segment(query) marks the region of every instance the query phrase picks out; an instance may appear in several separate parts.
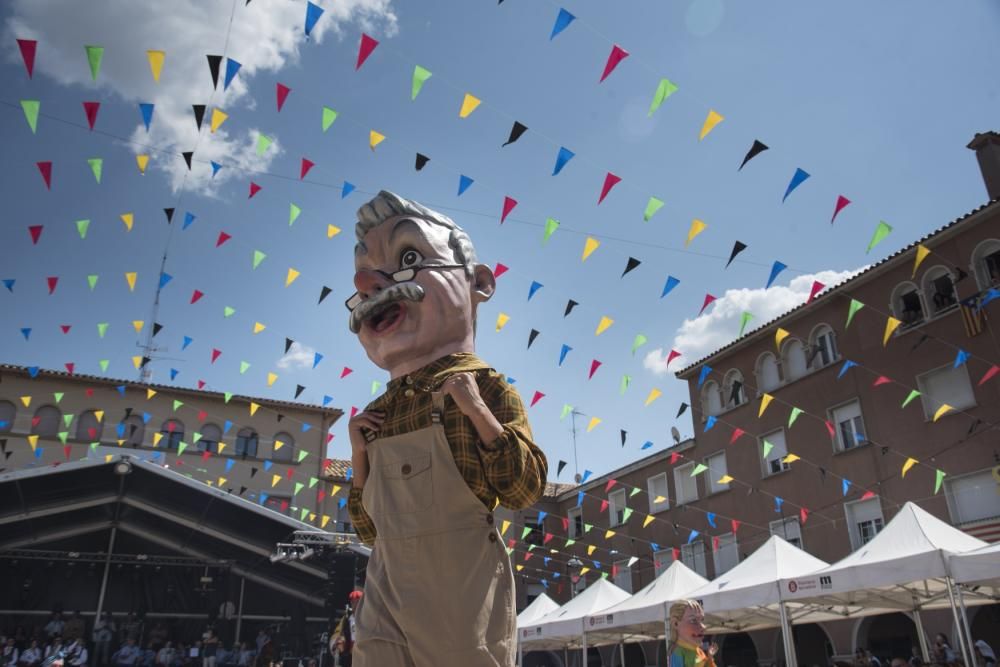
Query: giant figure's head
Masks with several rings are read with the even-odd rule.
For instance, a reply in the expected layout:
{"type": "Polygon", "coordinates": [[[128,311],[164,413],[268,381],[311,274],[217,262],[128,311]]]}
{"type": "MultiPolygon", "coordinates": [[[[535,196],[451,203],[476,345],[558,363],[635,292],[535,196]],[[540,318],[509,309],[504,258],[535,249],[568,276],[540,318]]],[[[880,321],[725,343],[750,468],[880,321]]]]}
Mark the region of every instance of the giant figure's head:
{"type": "Polygon", "coordinates": [[[492,296],[495,289],[495,278],[490,267],[476,262],[475,250],[469,236],[448,217],[387,191],[383,191],[359,209],[356,235],[354,284],[357,291],[347,302],[350,328],[358,336],[370,359],[394,377],[408,373],[447,354],[474,351],[474,331],[477,306],[492,296]]]}

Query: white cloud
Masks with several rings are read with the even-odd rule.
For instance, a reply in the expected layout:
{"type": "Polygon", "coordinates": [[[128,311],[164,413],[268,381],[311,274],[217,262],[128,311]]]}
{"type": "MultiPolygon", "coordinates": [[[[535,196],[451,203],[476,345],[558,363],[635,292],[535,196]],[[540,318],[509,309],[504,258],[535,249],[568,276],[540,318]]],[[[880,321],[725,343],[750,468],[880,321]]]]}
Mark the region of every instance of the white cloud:
{"type": "Polygon", "coordinates": [[[818,281],[827,286],[833,286],[863,271],[867,266],[849,271],[836,271],[830,270],[796,277],[786,286],[773,286],[769,289],[738,289],[728,290],[710,306],[707,314],[692,320],[686,319],[675,333],[671,348],[666,349],[658,348],[649,352],[644,359],[644,367],[658,375],[673,372],[704,357],[733,341],[738,337],[742,313],[747,310],[753,314],[753,319],[746,325],[749,331],[804,303],[808,297],[814,281],[818,281]],[[683,355],[674,362],[671,371],[667,369],[666,356],[672,348],[683,355]]]}
{"type": "Polygon", "coordinates": [[[309,369],[313,366],[316,350],[308,346],[296,342],[291,345],[288,352],[281,357],[276,364],[278,368],[285,370],[298,368],[299,369],[309,369]]]}
{"type": "MultiPolygon", "coordinates": [[[[200,138],[192,114],[192,104],[212,104],[233,116],[253,108],[255,101],[247,96],[247,81],[258,72],[276,72],[297,61],[304,43],[305,0],[271,0],[246,3],[242,0],[174,0],[164,1],[104,0],[96,2],[13,0],[4,35],[8,59],[20,59],[14,37],[40,41],[34,76],[45,75],[64,85],[78,85],[98,100],[109,90],[128,103],[149,102],[156,104],[151,131],[147,134],[136,106],[136,127],[129,140],[175,153],[197,149],[191,177],[182,158],[153,153],[149,168],[165,171],[173,191],[188,189],[209,194],[227,179],[240,175],[237,167],[265,170],[281,149],[278,140],[263,157],[256,157],[257,127],[229,131],[224,124],[214,135],[209,133],[211,110],[207,111],[200,138]],[[224,54],[243,64],[241,70],[227,91],[223,91],[224,61],[217,91],[213,91],[206,54],[224,54]],[[105,50],[96,92],[83,46],[102,45],[105,50]],[[152,78],[146,54],[148,48],[166,51],[166,60],[159,84],[152,78]],[[209,159],[229,166],[212,179],[209,159]]],[[[398,24],[389,0],[316,0],[326,10],[309,37],[319,44],[328,33],[343,37],[343,27],[348,21],[377,36],[393,36],[398,24]]],[[[137,145],[128,145],[134,153],[149,152],[137,145]]]]}

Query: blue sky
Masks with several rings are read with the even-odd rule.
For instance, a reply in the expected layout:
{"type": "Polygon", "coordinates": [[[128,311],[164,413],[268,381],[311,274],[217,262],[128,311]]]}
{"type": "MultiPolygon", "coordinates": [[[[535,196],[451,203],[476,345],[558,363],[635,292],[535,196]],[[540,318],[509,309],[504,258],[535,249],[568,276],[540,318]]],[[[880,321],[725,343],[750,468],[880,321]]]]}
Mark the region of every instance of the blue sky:
{"type": "MultiPolygon", "coordinates": [[[[17,279],[12,293],[0,288],[2,361],[100,374],[99,359],[110,359],[108,376],[134,378],[135,320],[150,320],[161,254],[170,247],[166,271],[174,277],[161,296],[159,343],[169,348],[154,365],[154,381],[193,386],[292,400],[296,383],[307,387],[300,400],[317,403],[327,394],[344,410],[370,401],[373,380],[386,381],[347,329],[343,301],[351,292],[354,210],[381,188],[390,189],[449,214],[472,235],[482,261],[510,267],[480,315],[479,353],[514,379],[526,403],[537,390],[547,394],[530,413],[537,440],[549,456],[553,480],[558,459],[571,462],[559,481],[572,479],[573,452],[564,403],[604,421],[578,438],[580,468],[599,474],[636,459],[643,441],[666,447],[672,425],[691,435],[690,415],[673,418],[688,389],[651,360],[676,347],[690,363],[736,335],[740,310],[750,306],[760,323],[804,300],[815,273],[825,283],[876,260],[986,201],[974,155],[964,147],[976,132],[997,128],[1000,7],[985,0],[944,5],[936,2],[745,3],[710,0],[629,3],[354,0],[318,3],[327,10],[308,41],[302,30],[306,2],[277,0],[142,3],[108,0],[77,17],[74,3],[16,1],[5,6],[0,67],[4,220],[0,228],[0,277],[17,279]],[[205,54],[224,52],[244,65],[229,91],[213,91],[205,54]],[[230,115],[218,134],[197,133],[190,104],[217,105],[230,115]],[[16,47],[15,37],[40,40],[34,79],[27,78],[16,47]],[[662,76],[680,87],[651,118],[646,111],[662,76]],[[43,117],[32,135],[19,106],[22,99],[40,99],[43,117]],[[362,30],[382,42],[358,72],[354,67],[362,30]],[[604,83],[597,82],[615,42],[631,53],[604,83]],[[83,45],[105,46],[101,75],[92,82],[83,45]],[[894,233],[868,256],[864,250],[879,219],[893,225],[894,233]],[[145,49],[166,50],[161,82],[152,81],[145,49]],[[415,102],[409,98],[415,64],[433,72],[415,102]],[[552,41],[548,38],[560,6],[578,19],[552,41]],[[81,101],[101,101],[96,133],[87,130],[81,101]],[[771,147],[740,172],[736,169],[755,138],[771,147]],[[782,204],[781,197],[796,167],[812,176],[782,204]],[[710,108],[726,117],[702,142],[697,135],[710,108]],[[762,289],[775,259],[790,266],[770,292],[762,289]],[[560,145],[577,154],[558,176],[550,175],[560,145]],[[46,191],[34,162],[54,161],[53,190],[46,191]],[[142,127],[136,102],[157,104],[150,133],[142,127]],[[623,179],[598,207],[598,194],[608,170],[623,179]],[[515,119],[530,129],[517,143],[501,148],[515,119]],[[684,239],[694,217],[709,226],[686,250],[684,239]],[[483,102],[464,120],[458,113],[466,91],[483,102]],[[649,223],[641,217],[651,195],[666,203],[649,223]],[[504,195],[520,202],[503,226],[498,221],[504,195]],[[340,114],[326,134],[319,123],[323,104],[340,114]],[[280,114],[274,103],[278,81],[293,89],[280,114]],[[736,239],[750,246],[727,270],[724,263],[736,239]],[[276,140],[263,158],[254,152],[258,132],[276,140]],[[694,323],[706,292],[724,298],[694,323]],[[840,194],[853,200],[831,227],[829,219],[840,194]],[[544,247],[541,230],[550,216],[562,224],[544,247]],[[97,185],[85,160],[103,158],[103,180],[97,185]],[[580,258],[588,234],[602,242],[585,263],[580,258]],[[302,343],[300,354],[282,359],[286,336],[302,343]],[[153,154],[145,177],[135,167],[135,153],[153,154]],[[189,175],[178,153],[195,148],[195,166],[189,175]],[[682,282],[666,299],[659,296],[669,274],[682,282]],[[303,156],[316,163],[304,183],[297,178],[303,156]],[[372,152],[367,145],[372,128],[388,138],[372,152]],[[456,194],[461,173],[476,181],[461,197],[456,194]],[[32,246],[28,225],[45,225],[39,244],[32,246]],[[413,170],[416,151],[432,158],[420,173],[413,170]],[[593,335],[602,315],[615,321],[604,334],[593,335]],[[654,386],[665,393],[648,408],[642,404],[654,386]],[[134,212],[135,228],[128,233],[118,216],[134,212]],[[650,341],[633,355],[631,343],[640,332],[650,341]],[[79,219],[92,220],[85,240],[76,232],[79,219]],[[501,312],[511,318],[499,334],[492,326],[501,312]],[[290,287],[283,286],[289,267],[302,273],[290,287]],[[643,263],[620,279],[630,255],[643,263]],[[165,225],[164,207],[177,207],[173,226],[165,225]],[[254,250],[268,254],[258,269],[251,269],[254,250]],[[60,276],[54,296],[47,293],[47,276],[60,276]],[[303,212],[291,227],[287,223],[293,202],[303,212]],[[560,368],[557,361],[563,343],[573,348],[560,368]],[[531,328],[541,332],[530,351],[525,348],[531,328]],[[197,217],[186,231],[180,227],[188,210],[197,217]],[[111,324],[103,340],[96,334],[98,321],[111,324]],[[214,181],[207,160],[224,164],[214,181]],[[86,285],[89,274],[101,276],[94,292],[86,285]],[[123,274],[139,273],[131,293],[123,274]],[[633,379],[623,396],[619,390],[623,374],[633,379]],[[264,188],[248,200],[251,179],[264,188]],[[545,285],[527,301],[531,281],[545,285]],[[358,189],[342,199],[345,179],[358,189]],[[563,318],[569,298],[581,304],[563,318]],[[603,364],[588,382],[592,359],[603,364]],[[216,249],[221,230],[233,237],[216,249]],[[323,285],[333,292],[317,306],[323,285]],[[343,230],[328,240],[330,223],[343,230]],[[189,305],[195,288],[206,296],[189,305]],[[181,352],[183,335],[195,341],[181,352]]],[[[346,421],[334,427],[333,456],[349,456],[346,421]]]]}

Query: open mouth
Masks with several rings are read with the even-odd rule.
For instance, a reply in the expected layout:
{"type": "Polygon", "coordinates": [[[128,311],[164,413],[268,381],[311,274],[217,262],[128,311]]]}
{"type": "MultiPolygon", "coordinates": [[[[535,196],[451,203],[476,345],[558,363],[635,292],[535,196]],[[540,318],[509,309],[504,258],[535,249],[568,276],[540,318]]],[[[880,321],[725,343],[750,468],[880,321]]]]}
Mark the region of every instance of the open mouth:
{"type": "Polygon", "coordinates": [[[404,319],[406,310],[402,302],[396,301],[375,309],[364,321],[364,326],[376,335],[382,335],[392,330],[404,319]]]}

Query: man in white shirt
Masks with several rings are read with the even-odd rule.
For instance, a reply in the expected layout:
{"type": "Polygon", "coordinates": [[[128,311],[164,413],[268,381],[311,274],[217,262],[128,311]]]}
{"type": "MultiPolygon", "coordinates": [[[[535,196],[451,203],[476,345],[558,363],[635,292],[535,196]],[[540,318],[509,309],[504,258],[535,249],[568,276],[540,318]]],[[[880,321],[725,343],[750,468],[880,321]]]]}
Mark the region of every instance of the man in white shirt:
{"type": "Polygon", "coordinates": [[[37,640],[33,640],[28,649],[25,649],[21,654],[18,663],[22,667],[35,667],[40,664],[43,658],[43,654],[42,650],[38,645],[37,640]]]}
{"type": "Polygon", "coordinates": [[[15,639],[12,637],[7,639],[7,641],[0,652],[0,666],[5,667],[16,667],[19,657],[19,653],[15,645],[15,639]]]}
{"type": "Polygon", "coordinates": [[[72,667],[86,667],[88,659],[88,652],[85,644],[82,639],[74,639],[67,649],[67,653],[66,664],[72,667]]]}
{"type": "Polygon", "coordinates": [[[53,612],[49,622],[45,626],[44,630],[46,634],[50,639],[57,636],[61,636],[63,633],[65,624],[61,616],[58,612],[53,612]]]}

